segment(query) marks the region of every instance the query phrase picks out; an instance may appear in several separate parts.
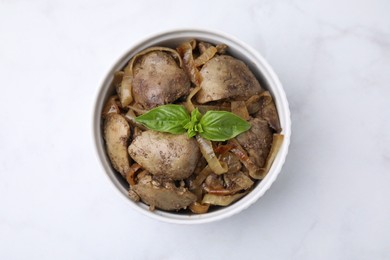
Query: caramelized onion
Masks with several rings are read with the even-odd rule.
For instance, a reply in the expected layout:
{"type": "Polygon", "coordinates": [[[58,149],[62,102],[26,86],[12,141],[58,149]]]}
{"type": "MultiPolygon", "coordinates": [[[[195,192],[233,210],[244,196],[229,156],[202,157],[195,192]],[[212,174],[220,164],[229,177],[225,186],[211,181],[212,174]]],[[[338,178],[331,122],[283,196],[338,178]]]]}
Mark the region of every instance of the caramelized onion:
{"type": "Polygon", "coordinates": [[[136,184],[135,177],[136,173],[141,167],[142,166],[137,163],[133,163],[135,164],[131,165],[129,170],[126,175],[126,179],[130,185],[134,185],[136,184]]]}
{"type": "Polygon", "coordinates": [[[247,194],[249,192],[244,192],[242,193],[238,193],[233,195],[229,195],[223,196],[212,194],[205,194],[202,201],[203,204],[208,204],[222,206],[227,206],[241,198],[247,194]]]}
{"type": "Polygon", "coordinates": [[[196,135],[196,139],[199,145],[202,154],[205,158],[208,163],[208,164],[212,171],[216,174],[221,174],[226,173],[228,169],[227,165],[223,162],[220,162],[216,156],[213,149],[211,141],[207,140],[203,138],[199,135],[196,135]]]}
{"type": "Polygon", "coordinates": [[[190,188],[192,190],[197,188],[201,186],[201,185],[207,177],[209,175],[213,173],[213,172],[208,164],[196,177],[191,183],[190,188]]]}
{"type": "Polygon", "coordinates": [[[235,145],[235,148],[231,149],[231,152],[235,154],[240,160],[247,169],[248,169],[249,173],[250,176],[255,179],[262,179],[262,175],[260,174],[260,170],[258,166],[257,167],[249,157],[245,151],[237,141],[237,140],[233,138],[228,142],[235,145]]]}
{"type": "Polygon", "coordinates": [[[231,109],[232,113],[233,113],[242,118],[245,120],[249,120],[250,118],[250,116],[247,109],[245,101],[232,101],[231,104],[231,109]]]}
{"type": "MultiPolygon", "coordinates": [[[[116,93],[120,98],[121,94],[120,95],[121,88],[121,84],[123,80],[124,72],[122,71],[116,71],[114,74],[112,83],[114,86],[116,90],[116,93]]],[[[123,108],[122,105],[119,99],[119,103],[121,107],[122,108],[123,108]]]]}
{"type": "Polygon", "coordinates": [[[204,188],[204,189],[207,193],[208,194],[220,195],[221,196],[225,195],[229,195],[233,194],[233,192],[227,189],[211,189],[207,187],[204,188]]]}
{"type": "Polygon", "coordinates": [[[198,45],[198,49],[200,54],[203,54],[208,48],[213,46],[212,44],[205,42],[199,42],[198,45]]]}
{"type": "Polygon", "coordinates": [[[260,97],[260,95],[253,95],[246,101],[245,102],[247,109],[249,113],[250,114],[254,114],[258,112],[260,110],[261,106],[260,101],[259,103],[260,97]]]}
{"type": "Polygon", "coordinates": [[[225,54],[228,47],[226,44],[218,44],[217,43],[216,48],[218,52],[218,54],[222,54],[221,55],[225,54]]]}
{"type": "Polygon", "coordinates": [[[204,189],[207,193],[217,195],[232,195],[237,193],[243,190],[247,190],[252,187],[254,183],[252,179],[242,172],[240,171],[238,172],[226,174],[223,175],[224,177],[226,188],[215,188],[205,185],[204,189]]]}
{"type": "Polygon", "coordinates": [[[185,103],[184,104],[184,105],[189,112],[192,112],[195,108],[195,107],[192,102],[192,99],[201,88],[202,87],[198,86],[194,88],[190,93],[187,98],[185,103]]]}
{"type": "Polygon", "coordinates": [[[120,109],[117,103],[118,99],[118,97],[119,96],[115,95],[111,97],[110,97],[106,103],[103,109],[102,113],[102,117],[105,118],[108,116],[106,115],[113,113],[118,114],[120,113],[120,109]]]}
{"type": "Polygon", "coordinates": [[[270,127],[274,129],[277,133],[280,133],[281,129],[279,118],[275,104],[271,95],[269,91],[263,91],[265,92],[261,93],[259,101],[261,108],[257,116],[259,116],[267,121],[270,127]]]}
{"type": "Polygon", "coordinates": [[[190,77],[191,82],[195,84],[196,86],[200,86],[202,79],[201,75],[198,69],[196,68],[194,60],[192,50],[193,52],[194,44],[197,44],[196,43],[193,39],[192,41],[186,42],[180,45],[177,49],[178,53],[179,53],[183,60],[185,70],[190,77]]]}
{"type": "Polygon", "coordinates": [[[284,136],[280,134],[275,134],[274,133],[273,138],[271,149],[269,153],[264,167],[260,169],[260,174],[261,172],[262,177],[265,177],[271,167],[274,160],[279,151],[284,139],[284,136]]]}
{"type": "Polygon", "coordinates": [[[143,130],[147,130],[148,129],[141,124],[135,121],[136,117],[137,117],[132,109],[129,109],[127,113],[125,115],[125,119],[132,125],[139,128],[139,129],[143,130]]]}
{"type": "Polygon", "coordinates": [[[216,48],[213,46],[212,46],[208,48],[196,59],[195,59],[194,63],[195,67],[199,67],[203,65],[212,58],[214,57],[214,56],[217,52],[217,48],[216,48]]]}
{"type": "Polygon", "coordinates": [[[194,60],[192,50],[196,47],[196,43],[195,39],[190,41],[182,44],[177,48],[178,53],[179,53],[183,60],[184,66],[184,68],[192,83],[196,86],[191,92],[188,96],[185,103],[186,109],[190,112],[195,109],[194,104],[193,106],[192,100],[193,96],[201,89],[200,86],[202,79],[201,75],[198,69],[196,68],[194,60]]]}
{"type": "Polygon", "coordinates": [[[235,145],[234,145],[230,143],[230,144],[223,145],[221,144],[219,145],[214,149],[215,153],[220,154],[222,155],[226,153],[232,149],[235,148],[235,145]]]}
{"type": "Polygon", "coordinates": [[[212,110],[217,111],[226,111],[230,112],[231,111],[231,107],[229,106],[225,106],[224,104],[218,105],[208,105],[198,104],[197,107],[200,113],[204,114],[208,111],[212,110]]]}
{"type": "Polygon", "coordinates": [[[202,214],[207,212],[210,206],[209,204],[204,204],[196,202],[192,203],[189,207],[189,209],[194,213],[198,214],[202,214]]]}
{"type": "Polygon", "coordinates": [[[132,111],[136,112],[137,115],[141,115],[146,113],[147,112],[149,111],[147,110],[145,110],[140,108],[136,106],[128,106],[130,110],[134,110],[132,111]]]}

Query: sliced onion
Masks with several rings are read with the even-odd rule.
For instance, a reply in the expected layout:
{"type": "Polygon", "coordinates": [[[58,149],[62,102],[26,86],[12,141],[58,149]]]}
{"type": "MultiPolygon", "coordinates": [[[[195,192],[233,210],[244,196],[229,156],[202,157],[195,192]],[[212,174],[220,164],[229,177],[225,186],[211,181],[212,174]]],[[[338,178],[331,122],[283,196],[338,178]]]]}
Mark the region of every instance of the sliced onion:
{"type": "Polygon", "coordinates": [[[258,112],[260,110],[261,106],[260,101],[259,103],[260,97],[260,95],[253,95],[246,101],[245,102],[247,109],[249,114],[254,114],[258,112]]]}
{"type": "Polygon", "coordinates": [[[194,65],[197,67],[199,67],[203,65],[212,58],[214,57],[217,52],[217,48],[213,46],[212,46],[208,48],[196,59],[195,58],[194,65]]]}
{"type": "Polygon", "coordinates": [[[244,166],[248,169],[250,177],[254,178],[255,179],[262,179],[262,178],[259,167],[251,160],[245,151],[234,137],[233,139],[229,140],[229,143],[231,143],[236,146],[234,147],[236,148],[231,149],[231,152],[235,154],[240,160],[244,166]]]}
{"type": "Polygon", "coordinates": [[[227,174],[224,175],[224,180],[228,190],[234,191],[232,192],[235,193],[242,190],[247,190],[253,186],[254,182],[247,174],[246,174],[240,171],[239,172],[227,174]]]}
{"type": "Polygon", "coordinates": [[[228,152],[232,149],[235,148],[235,145],[234,145],[230,143],[230,144],[223,145],[223,144],[218,145],[215,149],[214,148],[215,153],[223,155],[228,152]]]}
{"type": "Polygon", "coordinates": [[[250,116],[247,109],[245,101],[232,101],[231,104],[231,109],[232,113],[233,113],[245,120],[249,120],[250,118],[250,116]]]}
{"type": "Polygon", "coordinates": [[[274,134],[273,137],[272,145],[266,161],[264,167],[260,169],[261,177],[262,175],[263,179],[268,172],[271,167],[274,160],[282,145],[284,139],[284,135],[278,134],[274,134]]]}
{"type": "Polygon", "coordinates": [[[231,195],[235,193],[230,190],[226,189],[211,189],[208,187],[204,187],[204,190],[208,193],[206,194],[211,194],[223,196],[226,195],[231,195]]]}
{"type": "Polygon", "coordinates": [[[137,117],[132,109],[129,109],[127,113],[125,115],[125,119],[132,125],[139,128],[139,129],[143,130],[147,130],[148,129],[141,124],[135,121],[136,117],[137,117]]]}
{"type": "Polygon", "coordinates": [[[222,177],[224,176],[212,173],[207,177],[202,186],[203,188],[207,188],[211,190],[221,190],[225,188],[224,183],[222,177]]]}
{"type": "Polygon", "coordinates": [[[121,84],[122,80],[123,80],[124,72],[122,71],[116,71],[115,73],[114,71],[113,81],[113,85],[116,87],[121,84]]]}
{"type": "Polygon", "coordinates": [[[261,118],[263,118],[267,121],[271,128],[272,128],[278,133],[282,130],[280,124],[279,118],[275,104],[271,95],[269,91],[264,91],[260,96],[259,102],[261,106],[260,112],[259,113],[261,118]]]}
{"type": "Polygon", "coordinates": [[[216,47],[219,55],[220,54],[222,55],[225,54],[228,47],[226,44],[220,44],[216,45],[216,47]]]}
{"type": "Polygon", "coordinates": [[[192,190],[197,188],[201,186],[201,185],[207,177],[209,175],[213,173],[213,172],[209,166],[208,164],[196,177],[191,183],[190,189],[192,190]]]}
{"type": "Polygon", "coordinates": [[[207,212],[210,206],[209,204],[204,204],[196,202],[192,203],[189,207],[189,209],[194,213],[198,214],[202,214],[207,212]]]}
{"type": "Polygon", "coordinates": [[[197,43],[197,41],[195,39],[193,39],[189,41],[190,44],[193,51],[196,47],[197,43]]]}
{"type": "Polygon", "coordinates": [[[231,107],[230,106],[218,105],[202,105],[198,104],[197,107],[200,113],[204,114],[208,111],[212,110],[217,111],[226,111],[230,112],[231,111],[231,107]]]}
{"type": "Polygon", "coordinates": [[[227,206],[241,198],[247,194],[249,192],[244,192],[242,193],[238,193],[233,195],[229,195],[223,196],[212,194],[205,194],[202,201],[203,204],[208,204],[222,206],[227,206]]]}
{"type": "Polygon", "coordinates": [[[203,195],[203,191],[202,184],[209,175],[213,173],[209,166],[207,164],[201,171],[197,173],[195,178],[189,182],[188,186],[191,192],[195,194],[197,197],[199,202],[201,200],[203,195]]]}
{"type": "Polygon", "coordinates": [[[120,96],[120,101],[123,107],[126,107],[131,104],[133,100],[132,93],[133,70],[134,63],[135,63],[138,58],[150,52],[157,51],[163,51],[172,53],[178,60],[179,62],[180,67],[182,67],[183,63],[181,58],[179,54],[173,49],[164,47],[152,47],[144,50],[138,53],[133,57],[125,68],[122,82],[120,86],[120,91],[119,89],[118,93],[120,96]]]}
{"type": "Polygon", "coordinates": [[[136,173],[141,167],[142,166],[137,163],[133,163],[135,164],[131,165],[129,170],[126,175],[126,179],[130,185],[136,185],[135,178],[136,173]]]}
{"type": "Polygon", "coordinates": [[[211,188],[206,185],[204,189],[208,194],[221,195],[232,195],[237,193],[243,190],[247,190],[252,187],[254,183],[251,178],[244,174],[244,173],[240,171],[235,173],[230,174],[226,174],[222,175],[224,176],[225,183],[228,187],[227,188],[219,189],[211,188]],[[227,178],[229,178],[229,182],[226,182],[227,178]]]}
{"type": "Polygon", "coordinates": [[[216,174],[222,174],[227,172],[228,170],[227,164],[223,162],[220,162],[214,152],[211,141],[207,140],[203,138],[199,135],[196,135],[196,139],[199,145],[199,147],[203,156],[206,160],[208,164],[212,171],[216,174]]]}
{"type": "Polygon", "coordinates": [[[213,46],[212,44],[205,42],[199,42],[198,45],[198,49],[201,55],[202,54],[208,49],[208,48],[213,46]]]}
{"type": "MultiPolygon", "coordinates": [[[[226,152],[222,154],[218,157],[221,161],[225,162],[228,166],[228,172],[223,175],[225,179],[226,175],[225,177],[226,174],[229,175],[235,173],[236,173],[242,169],[242,164],[238,157],[231,152],[229,151],[235,147],[233,147],[226,152]]],[[[229,184],[225,182],[227,185],[229,184]]],[[[228,146],[227,144],[226,146],[228,146]]],[[[226,179],[225,180],[226,182],[226,179]]]]}
{"type": "Polygon", "coordinates": [[[194,47],[196,43],[193,39],[192,41],[186,42],[180,45],[177,49],[178,52],[182,58],[183,59],[184,67],[187,73],[190,77],[191,82],[195,84],[197,87],[201,85],[202,77],[198,69],[196,68],[192,52],[194,47]]]}
{"type": "Polygon", "coordinates": [[[132,94],[132,79],[133,81],[132,68],[131,70],[129,69],[130,65],[128,65],[125,69],[122,82],[121,83],[117,91],[120,98],[120,101],[123,107],[125,107],[132,103],[133,99],[132,94]]]}
{"type": "Polygon", "coordinates": [[[142,170],[141,172],[137,174],[137,179],[140,180],[144,178],[145,176],[151,174],[146,170],[142,170]]]}
{"type": "Polygon", "coordinates": [[[199,86],[198,86],[194,88],[187,97],[186,102],[185,101],[184,105],[189,112],[192,112],[195,108],[195,107],[192,102],[192,100],[193,96],[202,88],[199,86]]]}
{"type": "Polygon", "coordinates": [[[193,96],[201,89],[200,85],[202,81],[202,77],[199,71],[195,65],[195,62],[193,56],[193,50],[196,46],[196,42],[195,40],[191,40],[180,45],[177,49],[178,53],[179,53],[183,60],[183,66],[186,72],[190,77],[191,82],[196,86],[187,97],[185,105],[187,110],[190,112],[195,109],[194,104],[193,106],[192,100],[193,96]]]}
{"type": "Polygon", "coordinates": [[[102,117],[105,118],[108,116],[106,115],[113,113],[118,114],[120,113],[120,109],[117,103],[118,97],[119,96],[115,95],[111,97],[110,97],[104,106],[102,113],[102,117]]]}
{"type": "Polygon", "coordinates": [[[138,107],[134,105],[135,106],[128,106],[129,108],[130,109],[134,111],[134,113],[135,111],[137,115],[141,115],[147,113],[148,111],[149,110],[145,110],[138,107]]]}

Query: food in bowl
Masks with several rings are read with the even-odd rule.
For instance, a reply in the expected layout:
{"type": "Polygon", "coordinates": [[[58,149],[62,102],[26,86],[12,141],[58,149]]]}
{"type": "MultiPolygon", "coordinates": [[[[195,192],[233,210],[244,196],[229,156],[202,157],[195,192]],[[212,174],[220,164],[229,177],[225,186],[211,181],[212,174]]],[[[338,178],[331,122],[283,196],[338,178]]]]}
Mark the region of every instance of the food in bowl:
{"type": "Polygon", "coordinates": [[[283,141],[277,109],[269,92],[261,86],[258,80],[245,63],[229,54],[228,47],[223,44],[215,45],[205,42],[192,40],[181,43],[176,49],[158,46],[145,49],[132,57],[124,68],[113,75],[113,83],[116,89],[112,96],[107,100],[102,112],[105,147],[112,166],[129,184],[129,197],[135,201],[142,201],[152,210],[156,208],[167,211],[190,211],[197,214],[206,213],[214,207],[228,206],[245,196],[266,176],[283,141]]]}

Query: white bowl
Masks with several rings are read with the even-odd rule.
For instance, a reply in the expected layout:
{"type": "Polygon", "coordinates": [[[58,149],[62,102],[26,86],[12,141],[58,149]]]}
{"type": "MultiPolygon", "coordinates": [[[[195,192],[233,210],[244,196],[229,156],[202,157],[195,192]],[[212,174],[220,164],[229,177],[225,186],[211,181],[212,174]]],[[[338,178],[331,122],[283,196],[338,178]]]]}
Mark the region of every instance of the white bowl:
{"type": "Polygon", "coordinates": [[[184,29],[164,32],[148,37],[134,45],[114,64],[104,79],[98,91],[95,104],[93,116],[93,136],[98,156],[105,172],[130,207],[152,218],[171,223],[186,224],[194,224],[210,222],[220,220],[241,212],[259,199],[276,179],[285,161],[290,141],[291,125],[289,108],[285,93],[279,79],[266,61],[257,51],[240,40],[230,35],[220,32],[211,31],[202,29],[184,29]],[[281,148],[270,170],[264,179],[256,185],[254,189],[240,200],[230,206],[219,208],[213,211],[203,214],[186,214],[156,210],[152,212],[148,210],[148,206],[140,202],[136,203],[129,199],[127,195],[128,194],[126,181],[117,173],[112,168],[108,157],[105,151],[102,133],[102,127],[101,112],[104,104],[108,98],[114,91],[112,84],[113,74],[124,67],[132,56],[144,49],[153,46],[164,46],[173,47],[189,39],[196,39],[216,44],[221,43],[227,44],[229,54],[245,62],[260,81],[261,85],[270,91],[275,101],[279,116],[284,140],[281,148]]]}

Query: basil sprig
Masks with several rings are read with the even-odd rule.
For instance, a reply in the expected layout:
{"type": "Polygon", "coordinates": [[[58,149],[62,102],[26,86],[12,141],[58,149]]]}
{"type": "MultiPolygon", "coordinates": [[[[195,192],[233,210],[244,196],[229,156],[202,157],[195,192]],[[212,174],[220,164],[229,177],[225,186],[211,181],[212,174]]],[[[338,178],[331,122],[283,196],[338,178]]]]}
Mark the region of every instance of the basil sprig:
{"type": "Polygon", "coordinates": [[[185,125],[189,123],[191,119],[188,113],[183,106],[179,105],[170,104],[168,105],[160,106],[151,110],[144,114],[136,118],[136,122],[140,123],[152,130],[163,132],[167,132],[173,134],[181,134],[186,132],[185,125]]]}
{"type": "Polygon", "coordinates": [[[194,136],[198,133],[204,133],[202,125],[201,126],[200,121],[202,117],[202,115],[196,107],[191,113],[191,119],[184,127],[184,129],[187,129],[188,136],[189,138],[194,136]]]}
{"type": "Polygon", "coordinates": [[[225,111],[208,111],[202,116],[198,109],[193,110],[190,115],[183,106],[179,105],[170,104],[157,107],[138,117],[134,120],[152,130],[174,134],[181,134],[186,132],[189,138],[198,134],[204,138],[213,141],[226,141],[250,129],[251,125],[240,117],[232,113],[225,111]]]}

